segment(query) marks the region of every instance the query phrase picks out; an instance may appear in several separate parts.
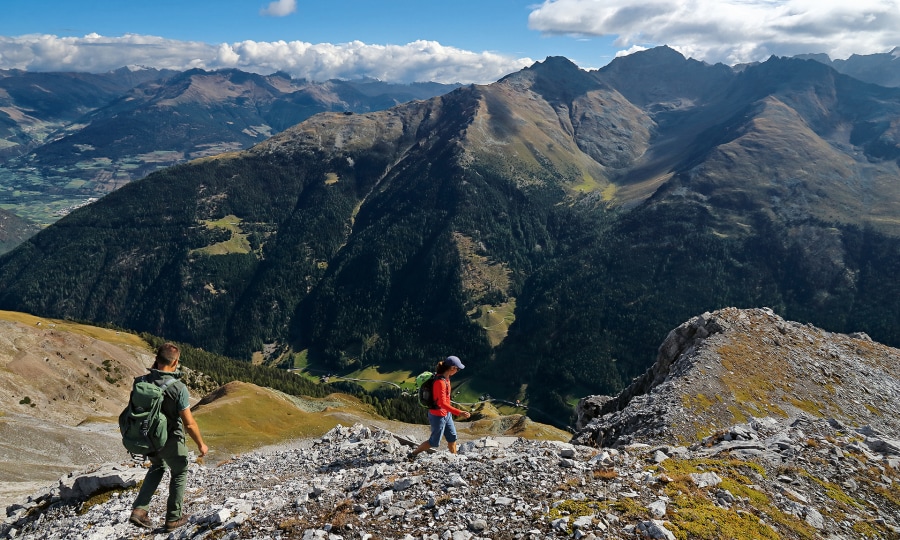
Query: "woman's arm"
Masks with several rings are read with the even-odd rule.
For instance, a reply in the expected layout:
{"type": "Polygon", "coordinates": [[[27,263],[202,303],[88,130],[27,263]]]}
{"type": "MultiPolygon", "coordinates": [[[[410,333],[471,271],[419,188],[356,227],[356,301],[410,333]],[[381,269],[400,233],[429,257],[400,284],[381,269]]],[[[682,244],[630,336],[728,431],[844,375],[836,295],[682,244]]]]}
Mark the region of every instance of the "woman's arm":
{"type": "Polygon", "coordinates": [[[439,409],[445,410],[454,415],[459,415],[464,412],[456,408],[451,404],[450,395],[450,386],[447,380],[440,378],[435,381],[434,386],[441,385],[441,387],[437,389],[436,396],[436,402],[439,409]]]}

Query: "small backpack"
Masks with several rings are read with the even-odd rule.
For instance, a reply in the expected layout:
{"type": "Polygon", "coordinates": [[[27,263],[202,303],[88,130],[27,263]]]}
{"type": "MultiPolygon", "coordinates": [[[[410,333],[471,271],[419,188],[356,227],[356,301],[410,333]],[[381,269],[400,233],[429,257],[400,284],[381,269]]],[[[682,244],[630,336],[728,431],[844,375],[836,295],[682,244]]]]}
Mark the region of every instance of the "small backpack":
{"type": "Polygon", "coordinates": [[[154,455],[165,446],[168,436],[168,420],[162,410],[162,405],[166,388],[177,380],[169,377],[161,386],[149,381],[143,377],[135,378],[128,405],[119,416],[119,424],[123,445],[132,454],[150,456],[154,455]]]}
{"type": "Polygon", "coordinates": [[[437,409],[438,407],[433,391],[433,385],[438,376],[434,373],[430,371],[426,371],[417,376],[415,380],[415,383],[419,405],[428,409],[437,409]]]}

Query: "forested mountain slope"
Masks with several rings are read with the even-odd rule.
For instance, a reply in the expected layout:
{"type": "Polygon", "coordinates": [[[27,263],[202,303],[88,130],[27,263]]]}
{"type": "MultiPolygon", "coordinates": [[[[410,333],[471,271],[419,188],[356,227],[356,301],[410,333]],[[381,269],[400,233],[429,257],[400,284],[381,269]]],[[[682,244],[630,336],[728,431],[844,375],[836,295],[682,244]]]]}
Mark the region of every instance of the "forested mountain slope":
{"type": "Polygon", "coordinates": [[[248,359],[255,351],[289,364],[301,349],[310,361],[339,370],[368,366],[420,368],[457,353],[476,374],[541,409],[564,417],[573,399],[591,393],[613,393],[650,364],[666,331],[692,315],[724,306],[769,306],[781,315],[839,331],[862,331],[891,346],[900,343],[900,184],[898,134],[900,91],[861,83],[814,61],[775,58],[740,72],[687,60],[670,49],[660,48],[618,59],[598,72],[583,72],[566,59],[553,57],[491,85],[463,87],[443,96],[367,114],[320,114],[244,152],[202,159],[158,172],[68,216],[0,260],[0,307],[48,315],[111,322],[248,359]]]}
{"type": "Polygon", "coordinates": [[[0,208],[0,254],[5,253],[22,243],[26,239],[36,233],[39,229],[35,224],[9,211],[0,208]]]}

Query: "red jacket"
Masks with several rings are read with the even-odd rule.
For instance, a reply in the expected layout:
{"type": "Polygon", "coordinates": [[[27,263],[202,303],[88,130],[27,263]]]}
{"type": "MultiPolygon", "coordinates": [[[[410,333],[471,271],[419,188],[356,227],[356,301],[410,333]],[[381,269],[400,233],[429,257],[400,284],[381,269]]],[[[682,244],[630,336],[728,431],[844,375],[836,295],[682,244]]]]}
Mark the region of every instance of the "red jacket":
{"type": "Polygon", "coordinates": [[[441,376],[437,376],[433,384],[432,390],[438,409],[429,409],[430,413],[436,416],[445,416],[449,413],[455,415],[459,415],[463,412],[452,405],[450,400],[451,392],[451,386],[448,379],[441,376]]]}

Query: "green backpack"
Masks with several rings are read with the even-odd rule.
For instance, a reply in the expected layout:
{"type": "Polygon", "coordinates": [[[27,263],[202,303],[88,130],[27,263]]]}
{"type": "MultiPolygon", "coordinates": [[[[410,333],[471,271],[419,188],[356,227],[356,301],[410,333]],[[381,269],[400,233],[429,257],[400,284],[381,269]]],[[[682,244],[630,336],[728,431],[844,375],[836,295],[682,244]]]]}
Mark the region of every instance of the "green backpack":
{"type": "Polygon", "coordinates": [[[150,456],[154,455],[165,446],[168,436],[168,420],[162,410],[162,405],[166,388],[178,379],[172,378],[166,379],[162,385],[147,381],[145,377],[135,378],[128,405],[119,416],[119,424],[123,445],[132,454],[150,456]]]}
{"type": "Polygon", "coordinates": [[[418,375],[415,380],[415,384],[419,406],[429,409],[438,409],[436,398],[433,393],[433,387],[434,381],[438,378],[434,372],[427,371],[418,375]]]}

